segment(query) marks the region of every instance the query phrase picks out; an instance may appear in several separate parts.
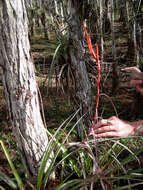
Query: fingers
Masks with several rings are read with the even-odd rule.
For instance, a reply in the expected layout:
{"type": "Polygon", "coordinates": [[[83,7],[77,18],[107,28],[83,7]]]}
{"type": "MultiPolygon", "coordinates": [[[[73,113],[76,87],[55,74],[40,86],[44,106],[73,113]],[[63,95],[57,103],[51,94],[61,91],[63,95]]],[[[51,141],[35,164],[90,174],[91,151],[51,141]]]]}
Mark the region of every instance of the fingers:
{"type": "Polygon", "coordinates": [[[143,83],[143,81],[141,80],[131,80],[130,83],[131,86],[142,85],[143,83]]]}
{"type": "Polygon", "coordinates": [[[116,128],[115,127],[111,125],[108,125],[103,127],[97,128],[93,131],[97,134],[99,134],[107,132],[116,131],[116,128]]]}
{"type": "Polygon", "coordinates": [[[108,120],[107,119],[103,119],[101,120],[95,125],[95,129],[102,127],[106,125],[108,125],[108,120]]]}
{"type": "Polygon", "coordinates": [[[130,86],[136,86],[136,90],[141,93],[142,96],[143,94],[143,80],[131,80],[130,84],[132,85],[130,86]]]}
{"type": "Polygon", "coordinates": [[[109,131],[111,132],[107,132],[99,134],[94,134],[94,137],[97,138],[103,138],[114,137],[118,137],[119,136],[117,132],[113,131],[109,131]]]}
{"type": "Polygon", "coordinates": [[[115,124],[118,119],[117,117],[113,116],[108,119],[103,119],[98,122],[95,126],[94,131],[94,136],[98,138],[113,137],[118,136],[118,127],[115,127],[115,124]]]}
{"type": "Polygon", "coordinates": [[[103,119],[97,124],[95,125],[94,132],[91,134],[93,134],[95,138],[100,138],[117,137],[126,137],[130,135],[134,134],[134,127],[130,124],[129,123],[119,119],[120,118],[118,118],[114,116],[113,116],[107,120],[103,119]]]}
{"type": "Polygon", "coordinates": [[[113,121],[117,119],[115,116],[110,117],[112,118],[107,119],[103,119],[98,122],[95,126],[95,129],[108,125],[114,125],[115,122],[113,121]]]}
{"type": "Polygon", "coordinates": [[[143,96],[143,87],[137,86],[136,87],[137,91],[139,91],[143,96]]]}

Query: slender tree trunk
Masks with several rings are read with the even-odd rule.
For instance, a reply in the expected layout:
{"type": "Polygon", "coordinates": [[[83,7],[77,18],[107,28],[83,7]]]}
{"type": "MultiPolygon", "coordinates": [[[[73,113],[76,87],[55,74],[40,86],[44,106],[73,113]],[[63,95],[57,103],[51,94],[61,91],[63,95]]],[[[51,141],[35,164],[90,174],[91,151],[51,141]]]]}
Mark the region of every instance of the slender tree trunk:
{"type": "MultiPolygon", "coordinates": [[[[130,1],[126,0],[125,4],[126,2],[126,19],[128,25],[129,23],[129,2],[130,1]]],[[[128,28],[129,28],[129,27],[128,26],[128,28]]]]}
{"type": "Polygon", "coordinates": [[[58,9],[58,5],[57,0],[54,0],[55,8],[55,12],[57,16],[59,13],[58,9]]]}
{"type": "Polygon", "coordinates": [[[116,49],[115,38],[114,23],[114,7],[113,0],[111,0],[111,21],[112,19],[111,23],[111,27],[112,43],[112,52],[113,62],[112,71],[113,75],[112,78],[113,76],[112,81],[112,91],[113,95],[116,91],[116,90],[118,83],[117,67],[116,62],[116,49]]]}
{"type": "MultiPolygon", "coordinates": [[[[143,63],[143,42],[142,44],[143,40],[143,36],[142,27],[140,26],[140,22],[138,25],[138,39],[139,53],[139,62],[143,63]]],[[[143,69],[142,63],[141,65],[142,69],[143,69]]]]}
{"type": "MultiPolygon", "coordinates": [[[[135,53],[134,60],[138,62],[139,60],[139,54],[137,46],[137,41],[136,36],[137,36],[136,32],[137,30],[137,26],[136,19],[134,19],[133,24],[133,31],[132,36],[134,47],[135,53]]],[[[135,15],[134,14],[134,16],[135,16],[135,15]]]]}
{"type": "Polygon", "coordinates": [[[112,31],[112,35],[111,33],[112,37],[112,53],[113,59],[115,62],[116,58],[116,50],[115,37],[114,24],[114,7],[113,0],[111,0],[111,16],[112,22],[111,23],[112,31]]]}
{"type": "Polygon", "coordinates": [[[103,60],[104,48],[103,32],[103,0],[100,0],[100,41],[101,49],[100,53],[101,51],[100,55],[101,59],[100,57],[101,61],[101,66],[103,64],[103,60]]]}
{"type": "Polygon", "coordinates": [[[60,5],[60,12],[62,23],[64,20],[64,13],[63,6],[63,2],[61,2],[60,5]]]}
{"type": "Polygon", "coordinates": [[[40,108],[38,96],[38,89],[37,84],[35,78],[34,68],[30,54],[29,55],[30,47],[28,37],[28,28],[26,11],[25,7],[24,0],[13,0],[15,1],[8,0],[4,1],[0,0],[0,58],[2,64],[3,72],[3,83],[5,95],[13,128],[13,131],[16,137],[19,147],[26,159],[26,161],[31,171],[35,175],[37,175],[40,164],[41,159],[45,151],[48,144],[48,139],[47,135],[46,130],[43,123],[40,112],[40,108]]]}
{"type": "Polygon", "coordinates": [[[137,23],[136,16],[135,3],[136,2],[132,1],[132,13],[133,19],[132,24],[132,28],[131,32],[132,30],[131,40],[133,43],[134,56],[134,60],[135,62],[139,62],[139,48],[137,42],[137,23]]]}
{"type": "Polygon", "coordinates": [[[40,16],[41,18],[41,22],[43,26],[44,32],[45,39],[46,37],[48,40],[48,33],[47,26],[47,22],[45,10],[43,11],[42,12],[40,16]]]}
{"type": "Polygon", "coordinates": [[[104,13],[105,11],[104,16],[104,32],[107,33],[107,32],[110,33],[111,31],[111,11],[110,0],[106,0],[105,2],[104,13]]]}
{"type": "Polygon", "coordinates": [[[31,10],[31,19],[30,17],[31,21],[30,20],[31,24],[30,22],[30,28],[31,36],[34,37],[35,33],[35,15],[33,10],[31,10]]]}
{"type": "Polygon", "coordinates": [[[126,6],[126,1],[122,0],[120,0],[120,2],[122,5],[122,7],[120,7],[120,16],[119,21],[121,22],[125,22],[125,21],[127,17],[126,12],[127,14],[126,8],[125,10],[126,6]],[[123,4],[125,7],[123,9],[123,4]]]}
{"type": "MultiPolygon", "coordinates": [[[[125,2],[126,11],[125,24],[126,28],[127,26],[128,31],[130,31],[130,26],[129,19],[130,21],[129,7],[129,1],[127,0],[125,2]]],[[[128,39],[130,39],[130,36],[131,32],[128,32],[128,39]]]]}
{"type": "Polygon", "coordinates": [[[75,73],[76,87],[76,91],[77,103],[78,101],[80,108],[81,106],[81,117],[83,114],[87,114],[84,117],[84,124],[88,129],[89,124],[88,122],[90,117],[91,111],[91,86],[88,77],[84,58],[85,50],[83,46],[83,34],[82,23],[80,19],[80,15],[78,13],[79,10],[78,7],[77,8],[79,2],[77,1],[72,1],[71,14],[71,18],[69,21],[70,28],[69,35],[69,50],[71,65],[73,69],[74,75],[75,73]]]}

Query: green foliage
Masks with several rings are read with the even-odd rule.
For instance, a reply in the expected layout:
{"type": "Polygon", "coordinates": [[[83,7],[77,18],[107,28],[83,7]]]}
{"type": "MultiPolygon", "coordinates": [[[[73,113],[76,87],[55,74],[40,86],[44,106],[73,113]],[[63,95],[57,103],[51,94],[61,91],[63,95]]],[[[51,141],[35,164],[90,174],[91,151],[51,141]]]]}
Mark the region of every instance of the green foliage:
{"type": "MultiPolygon", "coordinates": [[[[13,174],[14,175],[17,182],[18,186],[20,190],[23,190],[24,186],[23,188],[23,183],[21,178],[18,173],[11,159],[5,146],[2,140],[0,140],[0,143],[4,152],[8,162],[12,170],[13,174]]],[[[9,178],[7,176],[1,175],[1,180],[2,178],[5,182],[9,183],[7,184],[9,185],[14,189],[16,189],[17,188],[14,182],[9,178]]]]}
{"type": "MultiPolygon", "coordinates": [[[[17,184],[10,178],[4,173],[0,171],[0,181],[1,181],[5,182],[8,186],[9,184],[9,188],[10,187],[13,189],[17,189],[17,184]]],[[[3,188],[1,185],[0,188],[1,189],[3,190],[3,188]]]]}
{"type": "MultiPolygon", "coordinates": [[[[95,143],[95,139],[91,137],[87,142],[73,142],[71,136],[74,129],[79,121],[77,121],[69,130],[68,126],[76,116],[79,110],[77,112],[72,115],[60,125],[60,127],[54,133],[47,131],[47,132],[51,139],[49,143],[46,151],[41,162],[39,173],[37,177],[37,181],[36,190],[42,190],[47,187],[47,183],[48,185],[52,179],[54,172],[61,182],[55,189],[56,190],[72,189],[74,190],[82,188],[89,189],[102,189],[102,187],[109,189],[113,188],[114,189],[127,189],[142,184],[142,182],[138,182],[138,180],[142,180],[143,176],[143,169],[141,168],[137,169],[141,164],[138,156],[143,153],[143,145],[133,150],[130,147],[130,141],[133,145],[134,139],[132,138],[118,138],[103,139],[99,140],[95,143]],[[46,164],[49,159],[52,161],[47,169],[46,164]],[[51,156],[51,154],[54,150],[55,155],[51,156]],[[64,129],[64,135],[62,134],[64,129]]],[[[17,185],[18,184],[19,188],[22,189],[23,185],[21,178],[17,172],[2,141],[0,141],[1,144],[16,180],[17,184],[15,182],[15,180],[11,179],[7,175],[0,172],[0,179],[9,185],[13,189],[17,189],[17,185]]],[[[24,167],[24,164],[21,164],[21,167],[24,167]]],[[[29,178],[26,179],[31,183],[29,178]]],[[[0,187],[2,190],[5,188],[0,187]]],[[[22,170],[25,172],[27,170],[22,170]]]]}
{"type": "Polygon", "coordinates": [[[50,68],[50,72],[48,82],[48,88],[50,86],[51,82],[54,69],[55,64],[57,59],[57,54],[58,54],[60,49],[62,45],[61,42],[57,47],[54,54],[52,62],[50,68]]]}
{"type": "Polygon", "coordinates": [[[143,69],[143,59],[141,59],[138,63],[137,61],[137,65],[142,69],[143,69]]]}
{"type": "Polygon", "coordinates": [[[65,129],[68,125],[76,115],[79,110],[74,114],[75,115],[69,117],[57,130],[53,136],[49,131],[47,131],[48,133],[51,137],[51,139],[49,143],[46,151],[41,162],[41,166],[40,167],[38,176],[37,181],[37,185],[36,189],[39,190],[41,189],[41,186],[45,187],[47,183],[47,182],[52,176],[56,168],[57,167],[62,163],[63,163],[65,159],[69,158],[70,163],[73,168],[74,168],[73,163],[73,159],[72,161],[69,157],[71,154],[72,153],[68,154],[67,150],[64,145],[70,135],[72,131],[75,127],[77,124],[77,123],[74,125],[65,137],[66,138],[62,139],[62,143],[60,143],[61,133],[61,131],[60,131],[64,124],[66,124],[66,125],[65,129]],[[62,152],[62,158],[57,164],[56,161],[57,157],[59,156],[60,152],[62,152]],[[50,165],[46,170],[46,164],[48,160],[52,160],[50,161],[50,165]],[[58,145],[58,147],[56,151],[52,157],[51,154],[55,149],[58,145]]]}
{"type": "MultiPolygon", "coordinates": [[[[86,163],[88,160],[89,164],[88,168],[91,168],[86,171],[87,170],[83,170],[86,172],[86,177],[82,179],[76,179],[70,180],[60,185],[55,189],[62,190],[70,187],[72,189],[76,189],[86,187],[84,188],[91,186],[92,183],[94,183],[94,188],[99,189],[104,186],[108,189],[110,189],[112,185],[113,186],[117,189],[122,189],[129,188],[133,186],[140,185],[137,183],[132,183],[132,178],[134,182],[135,181],[136,181],[143,178],[142,169],[140,170],[136,170],[136,168],[133,170],[128,170],[126,169],[126,165],[131,163],[136,160],[138,160],[139,161],[137,157],[142,151],[143,153],[143,147],[138,148],[138,149],[134,154],[127,146],[123,144],[118,140],[106,139],[104,143],[102,141],[98,146],[98,148],[102,149],[102,147],[106,147],[107,153],[103,148],[103,152],[99,152],[100,159],[98,162],[99,167],[96,172],[91,174],[92,169],[93,165],[94,159],[91,155],[95,156],[94,149],[94,143],[90,145],[91,149],[94,153],[89,156],[87,152],[88,145],[87,148],[85,143],[85,149],[82,150],[88,159],[84,158],[80,164],[81,166],[82,164],[82,169],[87,167],[85,167],[88,164],[86,163]],[[119,180],[124,182],[124,184],[129,184],[127,185],[123,185],[119,183],[118,184],[119,180]],[[123,153],[126,149],[126,151],[127,157],[126,155],[123,159],[123,153]],[[108,149],[107,146],[110,146],[111,143],[111,148],[108,149]],[[92,162],[91,161],[89,162],[89,158],[90,160],[91,158],[92,162]],[[113,141],[113,146],[112,144],[113,141]],[[110,184],[111,186],[108,185],[110,184]]],[[[79,145],[83,148],[83,144],[79,145]]]]}
{"type": "MultiPolygon", "coordinates": [[[[48,130],[47,132],[50,137],[50,141],[43,157],[36,182],[36,189],[41,190],[45,189],[47,185],[50,181],[53,175],[51,174],[55,173],[61,183],[54,190],[69,189],[97,189],[114,189],[118,190],[125,189],[129,189],[138,185],[142,185],[143,183],[138,181],[143,179],[143,169],[139,167],[141,164],[139,158],[143,151],[143,147],[138,143],[143,140],[140,138],[135,141],[133,138],[119,139],[102,139],[98,142],[93,138],[89,138],[89,141],[85,143],[81,142],[75,142],[77,134],[75,128],[79,121],[75,122],[76,113],[63,122],[57,130],[53,129],[48,130]],[[48,160],[52,160],[50,166],[47,168],[46,164],[48,160]],[[137,140],[137,148],[132,147],[137,140]],[[129,141],[133,142],[130,147],[129,141]],[[55,153],[52,157],[51,154],[54,151],[55,153]]],[[[66,51],[67,49],[67,32],[64,37],[59,29],[53,23],[52,27],[54,34],[55,40],[48,40],[43,37],[43,33],[38,34],[39,36],[32,37],[32,51],[41,52],[43,58],[48,55],[53,55],[50,71],[48,83],[48,88],[50,85],[56,64],[59,64],[60,70],[59,75],[59,81],[61,82],[65,71],[69,79],[70,74],[70,70],[67,62],[58,63],[59,58],[64,55],[65,61],[67,57],[66,51]]],[[[7,150],[1,140],[1,144],[6,156],[15,178],[14,180],[10,178],[4,173],[0,172],[0,181],[3,181],[13,189],[19,188],[23,189],[23,184],[21,179],[11,160],[7,150]]],[[[61,116],[63,121],[65,117],[65,113],[68,109],[68,105],[62,104],[61,106],[59,101],[56,105],[51,105],[50,110],[49,117],[55,119],[59,123],[61,123],[61,116]],[[62,111],[63,107],[65,108],[65,112],[62,111]]],[[[82,19],[88,18],[92,11],[88,11],[88,7],[95,5],[93,0],[89,2],[85,1],[81,3],[82,19]]],[[[113,109],[111,109],[104,103],[100,110],[105,117],[109,117],[114,114],[113,109]],[[107,112],[103,114],[103,106],[107,112]]],[[[31,9],[30,17],[39,16],[43,10],[34,5],[31,9]]],[[[32,183],[28,177],[26,164],[22,161],[18,168],[22,168],[25,177],[27,176],[28,183],[32,183]]],[[[140,8],[141,0],[138,0],[135,5],[135,9],[138,16],[141,14],[139,12],[140,8]]],[[[111,51],[111,41],[105,42],[104,47],[108,49],[108,55],[111,51]]],[[[10,150],[12,145],[15,146],[14,142],[9,142],[7,135],[2,137],[8,143],[8,147],[10,150]]],[[[117,110],[121,110],[126,120],[128,116],[124,113],[120,103],[116,103],[117,110]]],[[[116,12],[115,19],[119,19],[119,12],[116,12]]],[[[142,60],[137,64],[142,65],[143,61],[142,60]]],[[[93,18],[95,26],[97,24],[93,18]]],[[[5,189],[1,185],[0,189],[5,189]]],[[[116,41],[118,43],[122,43],[119,37],[120,42],[116,41]]],[[[99,13],[96,18],[99,19],[99,13]]],[[[111,38],[109,35],[105,38],[111,38]]],[[[35,186],[34,182],[32,186],[35,186]]]]}

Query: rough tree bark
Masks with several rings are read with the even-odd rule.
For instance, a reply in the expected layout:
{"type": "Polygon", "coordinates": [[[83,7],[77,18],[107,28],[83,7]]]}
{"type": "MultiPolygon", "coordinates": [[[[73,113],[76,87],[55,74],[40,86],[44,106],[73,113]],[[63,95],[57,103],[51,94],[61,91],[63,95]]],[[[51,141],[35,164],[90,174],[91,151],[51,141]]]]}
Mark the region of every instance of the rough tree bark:
{"type": "Polygon", "coordinates": [[[113,76],[112,81],[112,94],[115,94],[116,92],[116,91],[118,84],[119,81],[118,80],[117,68],[116,57],[117,57],[116,54],[116,43],[115,38],[114,23],[114,1],[112,0],[110,0],[111,4],[111,22],[112,20],[111,24],[111,28],[112,44],[112,55],[113,59],[112,70],[113,75],[112,78],[113,76]]]}
{"type": "Polygon", "coordinates": [[[14,133],[18,142],[19,147],[26,159],[26,161],[31,171],[34,175],[38,175],[37,174],[41,159],[46,148],[48,143],[48,137],[42,119],[40,112],[40,108],[38,96],[38,89],[37,84],[35,78],[34,68],[30,54],[30,47],[28,37],[28,28],[26,11],[25,7],[24,0],[4,0],[6,1],[0,0],[0,57],[1,65],[3,69],[3,83],[5,95],[13,128],[14,133]]]}
{"type": "Polygon", "coordinates": [[[100,56],[101,58],[100,57],[101,65],[103,64],[104,52],[104,46],[103,31],[103,2],[104,4],[103,0],[100,0],[100,20],[99,18],[100,22],[100,44],[101,48],[100,52],[101,51],[100,56]]]}
{"type": "Polygon", "coordinates": [[[79,5],[80,1],[74,0],[71,3],[71,18],[68,23],[70,28],[69,31],[69,52],[71,65],[73,69],[73,72],[75,76],[76,84],[76,91],[77,103],[78,101],[80,108],[81,106],[81,117],[84,113],[85,115],[85,116],[83,120],[84,125],[88,130],[89,122],[88,124],[91,114],[92,110],[91,101],[91,87],[87,73],[84,56],[85,54],[85,50],[83,44],[84,39],[84,35],[82,27],[82,23],[79,12],[79,5]]]}

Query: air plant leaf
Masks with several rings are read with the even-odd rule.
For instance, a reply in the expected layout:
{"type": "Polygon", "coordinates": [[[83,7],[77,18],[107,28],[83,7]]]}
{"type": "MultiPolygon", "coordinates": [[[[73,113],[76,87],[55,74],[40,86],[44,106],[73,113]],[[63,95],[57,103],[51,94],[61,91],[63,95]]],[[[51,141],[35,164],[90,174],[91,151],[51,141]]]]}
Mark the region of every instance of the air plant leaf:
{"type": "Polygon", "coordinates": [[[19,175],[13,163],[12,162],[12,161],[4,144],[2,140],[0,140],[0,143],[4,152],[10,166],[12,170],[13,174],[14,175],[20,190],[23,190],[23,184],[22,180],[19,175]]]}
{"type": "MultiPolygon", "coordinates": [[[[10,178],[5,174],[4,173],[0,171],[0,181],[3,181],[13,189],[17,189],[17,184],[10,178]]],[[[4,188],[0,186],[0,189],[4,189],[4,188]]]]}
{"type": "Polygon", "coordinates": [[[81,187],[84,183],[84,180],[80,179],[73,179],[75,180],[71,180],[62,184],[61,183],[58,187],[57,186],[55,190],[65,190],[70,188],[70,190],[74,190],[79,189],[79,185],[81,187]],[[77,186],[78,184],[78,187],[75,186],[77,186]]]}
{"type": "Polygon", "coordinates": [[[50,71],[48,81],[48,89],[51,84],[52,77],[54,69],[54,68],[57,58],[58,53],[62,45],[61,42],[57,47],[54,53],[54,54],[50,68],[50,71]]]}
{"type": "Polygon", "coordinates": [[[0,185],[0,190],[7,190],[1,186],[0,185]]]}
{"type": "MultiPolygon", "coordinates": [[[[68,125],[71,121],[76,115],[79,111],[79,108],[76,112],[65,121],[60,126],[57,130],[53,136],[48,130],[47,132],[51,137],[51,139],[49,143],[46,151],[41,162],[37,179],[37,183],[36,190],[40,190],[42,185],[46,187],[47,181],[52,173],[56,162],[55,162],[57,157],[61,151],[64,155],[65,153],[65,157],[66,159],[67,150],[64,146],[64,144],[71,133],[73,129],[74,129],[77,124],[77,123],[73,126],[61,144],[59,141],[59,140],[61,136],[59,133],[60,133],[60,129],[62,128],[65,123],[67,128],[68,125]],[[46,164],[49,158],[50,160],[51,158],[51,162],[49,167],[45,173],[45,171],[46,164]],[[58,146],[58,150],[57,150],[52,158],[50,157],[51,153],[55,148],[57,146],[58,146]],[[67,125],[66,123],[67,121],[67,125]],[[44,175],[45,174],[45,177],[44,175]]],[[[72,166],[72,162],[69,158],[69,160],[71,163],[72,166]]],[[[64,162],[64,159],[63,160],[64,162]]]]}

